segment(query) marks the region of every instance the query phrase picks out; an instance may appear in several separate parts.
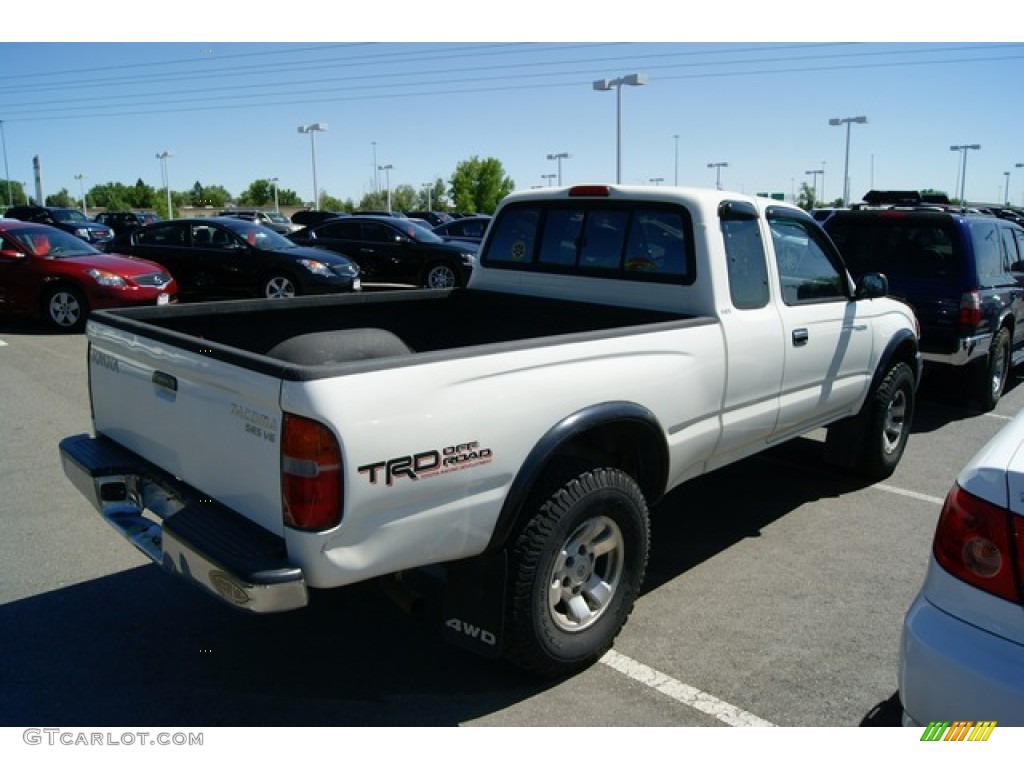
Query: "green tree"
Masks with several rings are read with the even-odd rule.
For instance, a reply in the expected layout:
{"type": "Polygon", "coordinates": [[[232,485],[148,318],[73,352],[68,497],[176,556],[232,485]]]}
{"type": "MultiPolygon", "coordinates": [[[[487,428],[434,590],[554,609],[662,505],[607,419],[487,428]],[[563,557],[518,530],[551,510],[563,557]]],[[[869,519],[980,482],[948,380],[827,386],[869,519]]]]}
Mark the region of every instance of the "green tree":
{"type": "Polygon", "coordinates": [[[817,204],[814,186],[802,182],[796,203],[799,207],[807,211],[811,211],[817,204]]]}
{"type": "Polygon", "coordinates": [[[387,205],[387,194],[385,190],[378,192],[372,192],[364,194],[355,210],[385,210],[387,205]]]}
{"type": "Polygon", "coordinates": [[[133,190],[118,182],[110,182],[105,184],[95,185],[88,190],[87,196],[94,207],[104,208],[110,211],[125,210],[131,207],[131,198],[133,190]]]}
{"type": "Polygon", "coordinates": [[[28,199],[22,182],[4,179],[0,179],[0,216],[10,205],[22,205],[27,203],[28,199]],[[10,190],[10,200],[8,196],[8,190],[10,190]]]}
{"type": "Polygon", "coordinates": [[[79,207],[79,204],[71,196],[66,188],[61,188],[57,193],[46,197],[45,201],[45,205],[49,206],[73,208],[79,207]]]}
{"type": "Polygon", "coordinates": [[[446,186],[441,178],[436,178],[433,183],[422,188],[418,191],[415,207],[418,210],[434,210],[443,211],[447,209],[448,205],[448,198],[446,186]]]}
{"type": "Polygon", "coordinates": [[[394,188],[391,193],[391,211],[409,211],[415,209],[416,195],[416,191],[411,185],[403,184],[394,188]]]}
{"type": "Polygon", "coordinates": [[[232,198],[231,194],[223,187],[219,185],[210,185],[204,186],[197,180],[188,194],[188,202],[185,204],[197,207],[206,207],[223,208],[232,198]]]}
{"type": "Polygon", "coordinates": [[[514,183],[505,173],[500,161],[494,158],[479,159],[476,155],[470,159],[459,163],[450,180],[451,198],[457,210],[468,213],[478,213],[493,214],[501,200],[514,189],[514,183]]]}
{"type": "Polygon", "coordinates": [[[319,204],[319,209],[322,210],[339,211],[344,210],[344,204],[340,199],[332,197],[327,193],[321,190],[319,204]]]}
{"type": "Polygon", "coordinates": [[[250,184],[249,187],[240,194],[237,200],[239,204],[247,206],[260,207],[274,204],[274,187],[272,182],[266,179],[257,179],[250,184]]]}
{"type": "Polygon", "coordinates": [[[154,188],[146,184],[139,178],[131,189],[129,197],[129,201],[132,207],[147,209],[152,208],[156,205],[158,198],[158,193],[154,188]]]}

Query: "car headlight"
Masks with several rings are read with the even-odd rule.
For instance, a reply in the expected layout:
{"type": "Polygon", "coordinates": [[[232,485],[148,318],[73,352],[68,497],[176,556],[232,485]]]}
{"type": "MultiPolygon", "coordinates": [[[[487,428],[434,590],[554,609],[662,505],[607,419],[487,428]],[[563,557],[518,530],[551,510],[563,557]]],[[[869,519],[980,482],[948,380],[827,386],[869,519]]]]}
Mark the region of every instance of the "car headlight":
{"type": "Polygon", "coordinates": [[[328,277],[332,275],[330,268],[325,263],[310,259],[302,259],[298,261],[300,264],[313,274],[321,276],[328,277]]]}
{"type": "Polygon", "coordinates": [[[475,266],[477,259],[477,255],[472,253],[462,253],[460,255],[462,262],[464,266],[471,267],[475,266]]]}
{"type": "Polygon", "coordinates": [[[93,268],[86,271],[85,274],[94,279],[98,284],[108,287],[118,287],[116,288],[126,287],[127,283],[123,277],[107,271],[93,268]]]}
{"type": "Polygon", "coordinates": [[[80,228],[76,228],[74,233],[78,238],[88,239],[89,235],[89,229],[81,227],[80,228]]]}

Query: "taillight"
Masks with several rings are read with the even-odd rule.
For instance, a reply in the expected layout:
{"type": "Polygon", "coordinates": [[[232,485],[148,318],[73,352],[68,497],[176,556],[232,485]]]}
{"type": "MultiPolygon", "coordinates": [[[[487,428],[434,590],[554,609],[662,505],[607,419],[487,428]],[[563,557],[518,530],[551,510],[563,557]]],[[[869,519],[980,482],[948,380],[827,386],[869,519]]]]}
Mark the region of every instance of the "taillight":
{"type": "Polygon", "coordinates": [[[982,317],[980,296],[978,292],[974,291],[972,292],[966,292],[962,294],[959,309],[958,320],[961,325],[975,327],[981,323],[982,317]]]}
{"type": "Polygon", "coordinates": [[[610,193],[610,188],[606,185],[578,185],[570,188],[568,193],[570,197],[608,197],[610,193]]]}
{"type": "Polygon", "coordinates": [[[325,426],[315,421],[285,413],[283,421],[283,434],[281,446],[281,473],[284,524],[294,528],[311,531],[324,530],[339,524],[342,513],[342,467],[340,447],[333,433],[325,426]]]}
{"type": "Polygon", "coordinates": [[[938,563],[955,577],[973,586],[1007,600],[1021,602],[1020,580],[1024,575],[1024,565],[1021,561],[1020,547],[1024,542],[1024,520],[1008,511],[969,494],[958,485],[954,485],[946,498],[937,526],[933,547],[933,553],[938,563]]]}

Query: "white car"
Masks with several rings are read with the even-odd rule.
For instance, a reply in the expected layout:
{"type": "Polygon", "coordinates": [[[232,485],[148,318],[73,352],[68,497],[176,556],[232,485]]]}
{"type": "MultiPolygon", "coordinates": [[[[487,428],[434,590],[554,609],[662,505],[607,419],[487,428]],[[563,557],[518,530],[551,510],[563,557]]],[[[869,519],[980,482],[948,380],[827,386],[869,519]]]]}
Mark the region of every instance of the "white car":
{"type": "Polygon", "coordinates": [[[1001,726],[1024,726],[1024,411],[976,454],[959,475],[944,504],[935,533],[933,547],[924,584],[905,617],[900,652],[899,683],[904,725],[922,727],[934,721],[996,721],[1001,726]]]}

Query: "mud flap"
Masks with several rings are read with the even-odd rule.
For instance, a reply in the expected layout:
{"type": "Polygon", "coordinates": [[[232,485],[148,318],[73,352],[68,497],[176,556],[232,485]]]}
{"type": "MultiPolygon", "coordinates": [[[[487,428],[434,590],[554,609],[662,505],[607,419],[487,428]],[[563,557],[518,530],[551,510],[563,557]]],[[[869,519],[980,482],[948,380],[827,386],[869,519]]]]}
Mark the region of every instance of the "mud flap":
{"type": "Polygon", "coordinates": [[[448,642],[489,658],[499,657],[502,650],[502,635],[504,627],[507,574],[507,556],[503,549],[477,557],[450,564],[446,567],[447,577],[442,613],[443,635],[448,642]]]}

